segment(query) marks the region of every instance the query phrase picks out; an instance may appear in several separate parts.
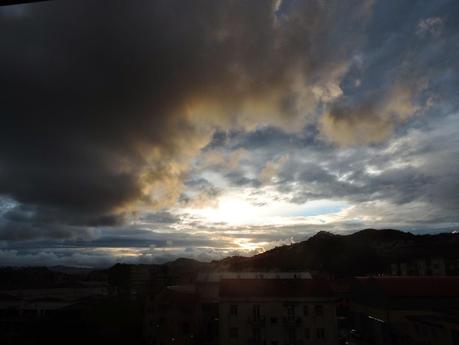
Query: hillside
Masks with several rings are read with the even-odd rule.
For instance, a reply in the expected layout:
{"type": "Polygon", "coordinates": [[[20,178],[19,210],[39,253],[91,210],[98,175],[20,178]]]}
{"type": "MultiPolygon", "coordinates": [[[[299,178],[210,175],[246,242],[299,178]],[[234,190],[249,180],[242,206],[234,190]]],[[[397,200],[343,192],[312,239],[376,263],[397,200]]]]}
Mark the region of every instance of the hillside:
{"type": "Polygon", "coordinates": [[[96,281],[103,282],[107,280],[111,284],[122,287],[129,283],[133,273],[131,268],[135,267],[141,271],[147,269],[151,275],[161,279],[167,284],[185,283],[193,280],[199,272],[211,271],[308,271],[339,276],[349,276],[384,273],[388,271],[391,263],[402,262],[439,257],[459,259],[459,234],[448,233],[432,235],[419,235],[388,229],[382,230],[367,229],[348,235],[340,235],[322,231],[302,242],[278,247],[252,257],[235,256],[213,261],[209,263],[181,258],[164,264],[144,265],[118,264],[108,269],[91,270],[69,267],[34,267],[16,268],[6,267],[0,268],[0,287],[4,289],[17,287],[38,288],[62,286],[77,286],[82,281],[96,281]]]}
{"type": "Polygon", "coordinates": [[[381,273],[386,272],[390,263],[401,261],[411,261],[419,258],[446,257],[459,257],[459,234],[416,235],[395,230],[381,230],[367,229],[348,235],[338,235],[322,231],[305,241],[286,246],[279,247],[249,258],[239,257],[228,258],[212,263],[217,270],[241,270],[246,271],[269,270],[279,270],[283,271],[296,270],[303,270],[327,273],[338,275],[355,275],[373,273],[381,273]]]}

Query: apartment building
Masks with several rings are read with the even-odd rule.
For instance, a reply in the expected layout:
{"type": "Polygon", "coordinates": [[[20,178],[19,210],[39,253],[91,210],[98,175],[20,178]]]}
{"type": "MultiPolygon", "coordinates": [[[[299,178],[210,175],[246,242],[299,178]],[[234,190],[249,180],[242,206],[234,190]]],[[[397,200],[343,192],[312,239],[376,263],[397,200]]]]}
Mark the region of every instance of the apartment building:
{"type": "Polygon", "coordinates": [[[169,344],[193,344],[208,345],[227,344],[276,345],[337,344],[336,299],[328,282],[314,279],[306,272],[291,273],[283,272],[276,273],[254,272],[249,273],[226,272],[199,275],[194,285],[168,287],[161,293],[148,301],[145,322],[145,337],[148,344],[162,345],[169,344]]]}
{"type": "Polygon", "coordinates": [[[336,300],[333,295],[328,282],[314,279],[223,279],[220,284],[220,344],[225,345],[248,344],[263,345],[337,344],[336,300]]]}
{"type": "Polygon", "coordinates": [[[402,345],[459,345],[459,277],[375,277],[373,278],[357,278],[353,287],[353,293],[351,307],[351,316],[353,327],[357,330],[363,341],[374,344],[387,345],[391,344],[402,345]]]}
{"type": "Polygon", "coordinates": [[[225,271],[223,272],[207,272],[198,274],[195,283],[198,292],[202,297],[208,301],[212,301],[216,302],[219,301],[220,283],[222,280],[233,279],[247,280],[260,279],[264,280],[281,279],[311,279],[312,277],[309,272],[237,272],[225,271]]]}

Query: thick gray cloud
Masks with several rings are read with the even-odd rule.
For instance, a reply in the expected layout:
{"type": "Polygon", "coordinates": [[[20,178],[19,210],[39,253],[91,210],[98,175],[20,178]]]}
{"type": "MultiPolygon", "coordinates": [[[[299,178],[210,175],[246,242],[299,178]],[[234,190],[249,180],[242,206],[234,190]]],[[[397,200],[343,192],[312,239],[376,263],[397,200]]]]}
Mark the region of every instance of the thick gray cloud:
{"type": "Polygon", "coordinates": [[[399,219],[399,221],[429,223],[434,227],[437,222],[451,222],[453,226],[459,222],[457,215],[459,200],[459,175],[459,141],[455,132],[459,125],[459,116],[456,112],[448,116],[435,116],[436,108],[429,115],[396,135],[393,139],[382,144],[336,150],[320,141],[304,143],[303,138],[309,134],[289,135],[274,129],[263,129],[249,133],[240,133],[225,143],[230,151],[242,143],[251,154],[242,170],[224,176],[233,186],[260,187],[263,183],[256,178],[249,178],[264,168],[267,162],[272,162],[274,157],[288,153],[288,159],[281,165],[276,173],[276,180],[269,183],[284,197],[294,203],[302,204],[310,201],[328,199],[345,201],[351,204],[370,203],[374,201],[384,202],[393,208],[408,207],[414,203],[419,204],[418,215],[411,214],[409,219],[399,219]],[[266,141],[266,145],[258,144],[266,141]]]}
{"type": "Polygon", "coordinates": [[[325,6],[320,1],[292,2],[276,10],[270,2],[203,1],[188,3],[171,1],[113,2],[92,2],[70,1],[1,8],[1,38],[4,49],[0,57],[2,90],[1,97],[2,129],[0,135],[0,193],[8,196],[20,203],[36,207],[35,213],[47,213],[63,224],[98,223],[120,215],[140,202],[159,207],[173,204],[179,195],[188,162],[209,139],[215,126],[253,126],[262,121],[288,127],[304,116],[305,106],[315,104],[308,84],[320,88],[336,78],[335,72],[358,42],[360,27],[355,26],[355,21],[364,23],[370,12],[370,4],[365,1],[355,1],[350,8],[341,6],[339,2],[325,6]],[[343,25],[353,35],[348,40],[337,39],[343,25]],[[340,43],[339,52],[329,45],[340,43]]]}
{"type": "MultiPolygon", "coordinates": [[[[352,204],[364,214],[377,214],[389,224],[408,226],[408,217],[417,218],[420,229],[449,228],[458,221],[458,144],[454,129],[458,127],[459,43],[459,6],[455,1],[413,2],[356,0],[351,2],[286,0],[259,2],[205,0],[185,3],[180,1],[96,2],[82,1],[50,2],[0,8],[0,38],[4,48],[0,56],[0,119],[0,240],[9,251],[24,243],[42,248],[67,240],[80,249],[119,247],[142,248],[142,243],[167,248],[179,233],[193,237],[180,242],[178,254],[205,255],[205,248],[227,248],[208,257],[228,253],[232,235],[216,231],[212,242],[197,241],[193,236],[208,236],[213,231],[176,210],[212,206],[228,189],[249,190],[258,206],[268,203],[255,197],[271,191],[268,196],[298,204],[328,198],[352,204]],[[118,233],[109,235],[108,228],[118,233]],[[146,228],[149,233],[135,231],[146,228]]],[[[313,229],[286,228],[258,233],[253,229],[239,229],[241,236],[251,231],[256,239],[273,242],[299,238],[313,229]]],[[[355,215],[346,222],[327,225],[331,230],[348,229],[366,225],[355,215]]]]}
{"type": "Polygon", "coordinates": [[[447,1],[440,1],[429,4],[418,1],[413,3],[393,2],[376,2],[374,9],[373,16],[367,28],[368,34],[366,43],[361,46],[361,50],[354,60],[349,72],[342,81],[343,94],[327,105],[325,113],[320,121],[323,134],[329,139],[343,145],[350,145],[358,143],[377,143],[392,133],[397,125],[415,116],[422,116],[433,103],[449,103],[457,106],[458,97],[454,90],[459,81],[457,72],[459,68],[458,60],[459,40],[456,16],[459,10],[457,5],[447,1]]]}

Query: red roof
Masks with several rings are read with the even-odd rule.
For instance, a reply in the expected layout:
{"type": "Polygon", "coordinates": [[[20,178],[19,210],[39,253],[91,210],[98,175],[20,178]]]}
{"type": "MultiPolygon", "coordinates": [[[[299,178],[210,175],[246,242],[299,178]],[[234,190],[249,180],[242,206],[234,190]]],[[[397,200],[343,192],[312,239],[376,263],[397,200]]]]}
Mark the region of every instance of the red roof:
{"type": "Polygon", "coordinates": [[[448,276],[440,277],[421,277],[414,276],[410,277],[360,277],[356,279],[363,285],[379,287],[386,296],[397,297],[459,297],[459,277],[448,276]]]}
{"type": "Polygon", "coordinates": [[[315,279],[222,279],[220,283],[220,297],[234,298],[257,297],[293,297],[329,297],[334,295],[328,281],[315,279]]]}

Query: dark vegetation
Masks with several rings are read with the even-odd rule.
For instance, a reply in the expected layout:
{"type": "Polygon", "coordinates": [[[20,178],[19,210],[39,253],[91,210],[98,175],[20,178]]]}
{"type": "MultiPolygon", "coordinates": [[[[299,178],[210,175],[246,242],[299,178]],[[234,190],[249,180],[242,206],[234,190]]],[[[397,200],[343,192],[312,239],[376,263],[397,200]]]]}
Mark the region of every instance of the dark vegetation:
{"type": "Polygon", "coordinates": [[[237,271],[242,270],[250,270],[254,271],[271,270],[287,271],[298,270],[325,273],[335,276],[348,276],[387,273],[391,263],[397,262],[439,257],[459,257],[459,234],[416,235],[396,230],[382,230],[366,229],[350,235],[337,235],[322,231],[305,241],[286,246],[282,246],[249,258],[241,257],[232,257],[213,262],[212,265],[220,269],[237,271]]]}
{"type": "Polygon", "coordinates": [[[129,288],[129,281],[132,273],[131,268],[137,266],[148,266],[154,274],[162,277],[165,284],[174,284],[178,281],[191,281],[198,272],[211,270],[224,271],[292,271],[296,270],[326,273],[335,276],[348,276],[387,273],[390,263],[438,257],[451,258],[459,256],[459,234],[447,233],[432,235],[416,235],[396,230],[381,230],[367,229],[348,235],[338,235],[322,231],[302,242],[279,247],[251,257],[236,256],[205,263],[190,259],[180,259],[160,265],[139,265],[117,264],[107,269],[92,270],[67,267],[34,267],[16,268],[6,267],[0,268],[0,289],[35,288],[80,286],[86,281],[97,281],[104,282],[123,291],[129,288]]]}

